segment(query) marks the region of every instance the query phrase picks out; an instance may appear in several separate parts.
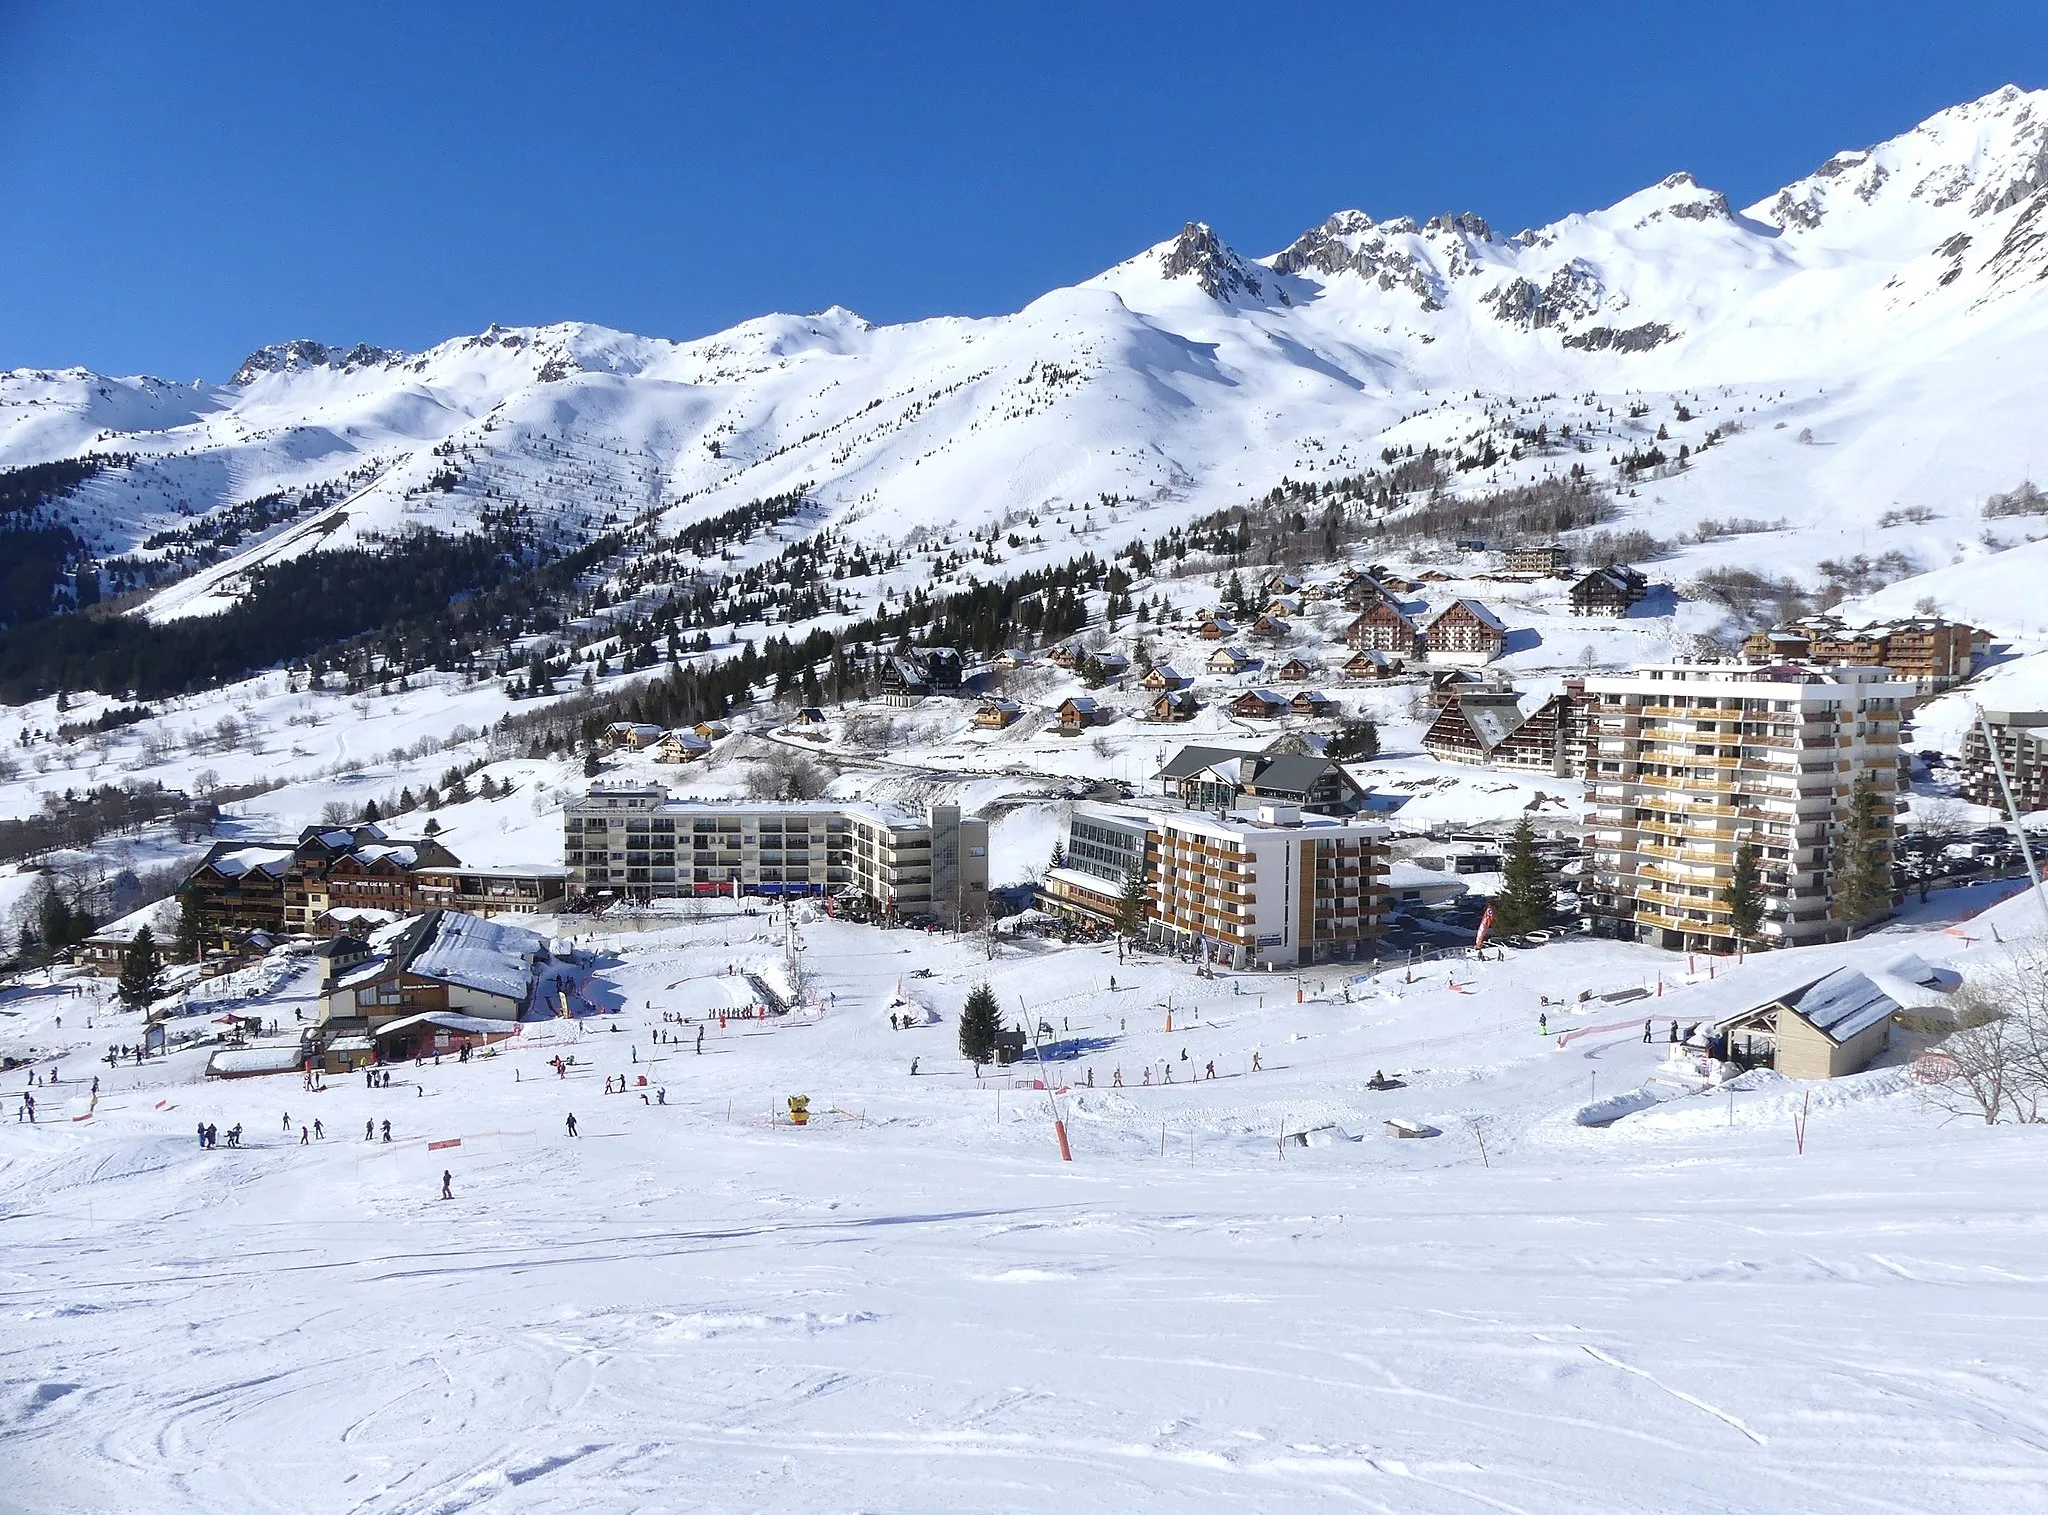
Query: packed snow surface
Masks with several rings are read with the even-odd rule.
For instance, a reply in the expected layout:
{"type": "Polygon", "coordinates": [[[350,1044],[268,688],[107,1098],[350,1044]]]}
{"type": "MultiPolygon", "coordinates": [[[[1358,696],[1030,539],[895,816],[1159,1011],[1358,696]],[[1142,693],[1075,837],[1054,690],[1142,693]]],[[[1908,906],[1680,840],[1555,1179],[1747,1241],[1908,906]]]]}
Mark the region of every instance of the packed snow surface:
{"type": "MultiPolygon", "coordinates": [[[[296,1074],[203,1083],[203,1049],[111,1069],[90,1055],[136,1026],[102,998],[28,988],[6,996],[6,1037],[60,1060],[37,1124],[0,1123],[4,1509],[328,1512],[826,1510],[1946,1511],[2048,1509],[2048,1289],[2033,1130],[1946,1124],[1917,1101],[1897,1059],[1837,1084],[1799,1086],[1763,1073],[1708,1093],[1666,1057],[1669,1020],[1709,1020],[1841,966],[1961,961],[2030,926],[2034,902],[2015,899],[1945,936],[1938,920],[1857,943],[1682,974],[1683,959],[1596,942],[1376,974],[1246,975],[1201,981],[1183,965],[1022,942],[998,947],[814,921],[797,930],[815,1014],[718,1020],[758,998],[744,975],[782,971],[780,923],[720,904],[632,929],[575,923],[596,1016],[532,1024],[490,1057],[397,1068],[389,1090],[341,1076],[309,1094],[296,1074]],[[978,1081],[953,1051],[959,1002],[981,977],[1055,1038],[1046,1092],[1031,1065],[978,1081]],[[895,1032],[877,1011],[908,977],[939,1023],[895,1032]],[[243,1147],[200,1150],[196,1123],[244,1126],[243,1147]],[[810,1125],[788,1124],[789,1095],[809,1095],[810,1125]],[[1630,1005],[1563,1000],[1648,990],[1630,1005]],[[1075,1156],[1058,1160],[1055,1107],[1075,1156]]],[[[302,980],[271,1003],[286,1026],[314,991],[302,980]]]]}

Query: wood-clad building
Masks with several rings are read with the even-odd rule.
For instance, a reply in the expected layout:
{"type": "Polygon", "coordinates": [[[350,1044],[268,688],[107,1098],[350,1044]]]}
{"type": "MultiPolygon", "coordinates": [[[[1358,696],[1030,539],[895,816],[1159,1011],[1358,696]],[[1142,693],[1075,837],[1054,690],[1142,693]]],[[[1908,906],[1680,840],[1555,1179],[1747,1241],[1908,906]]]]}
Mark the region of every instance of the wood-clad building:
{"type": "Polygon", "coordinates": [[[1575,583],[1570,592],[1570,607],[1572,615],[1623,617],[1648,594],[1648,582],[1645,576],[1627,565],[1613,564],[1589,572],[1575,583]]]}

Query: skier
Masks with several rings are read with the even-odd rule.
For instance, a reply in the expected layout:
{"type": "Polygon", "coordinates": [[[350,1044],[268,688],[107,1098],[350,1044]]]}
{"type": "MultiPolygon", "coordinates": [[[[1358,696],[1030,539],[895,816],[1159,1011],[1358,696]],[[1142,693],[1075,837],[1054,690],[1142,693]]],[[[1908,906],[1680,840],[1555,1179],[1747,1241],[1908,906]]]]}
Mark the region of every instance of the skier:
{"type": "Polygon", "coordinates": [[[392,1141],[391,1132],[391,1124],[388,1118],[382,1122],[382,1142],[388,1144],[392,1141]]]}
{"type": "Polygon", "coordinates": [[[282,1131],[288,1134],[290,1129],[291,1124],[288,1111],[284,1113],[281,1128],[282,1131]]]}
{"type": "Polygon", "coordinates": [[[665,1105],[665,1087],[657,1089],[655,1103],[658,1105],[665,1105]]]}
{"type": "Polygon", "coordinates": [[[310,1145],[310,1132],[308,1127],[302,1125],[300,1129],[300,1145],[310,1145]]]}
{"type": "Polygon", "coordinates": [[[578,1136],[577,1120],[571,1112],[566,1118],[566,1131],[568,1136],[573,1138],[578,1136]]]}
{"type": "Polygon", "coordinates": [[[1206,1065],[1205,1079],[1212,1080],[1217,1077],[1214,1060],[1209,1060],[1206,1065]]]}
{"type": "Polygon", "coordinates": [[[699,1025],[697,1033],[695,1049],[697,1055],[702,1055],[706,1031],[706,1026],[699,1025]]]}
{"type": "Polygon", "coordinates": [[[1262,1067],[1260,1054],[1256,1049],[1252,1055],[1251,1071],[1261,1071],[1262,1067]]]}
{"type": "Polygon", "coordinates": [[[317,1117],[313,1124],[313,1133],[315,1140],[324,1140],[324,1129],[321,1121],[317,1117]]]}
{"type": "Polygon", "coordinates": [[[1113,1070],[1112,1088],[1122,1088],[1124,1083],[1120,1065],[1113,1070]]]}
{"type": "Polygon", "coordinates": [[[197,1124],[197,1134],[199,1143],[203,1150],[206,1145],[206,1124],[202,1121],[197,1124]]]}
{"type": "Polygon", "coordinates": [[[911,1076],[918,1076],[920,1058],[914,1057],[911,1065],[910,1072],[911,1076]]]}
{"type": "Polygon", "coordinates": [[[452,1199],[452,1171],[444,1169],[442,1180],[441,1199],[446,1200],[452,1199]]]}
{"type": "Polygon", "coordinates": [[[374,1120],[366,1120],[365,1127],[365,1142],[374,1140],[374,1120]]]}
{"type": "Polygon", "coordinates": [[[1541,1012],[1539,1015],[1539,1035],[1547,1035],[1547,1012],[1541,1012]]]}

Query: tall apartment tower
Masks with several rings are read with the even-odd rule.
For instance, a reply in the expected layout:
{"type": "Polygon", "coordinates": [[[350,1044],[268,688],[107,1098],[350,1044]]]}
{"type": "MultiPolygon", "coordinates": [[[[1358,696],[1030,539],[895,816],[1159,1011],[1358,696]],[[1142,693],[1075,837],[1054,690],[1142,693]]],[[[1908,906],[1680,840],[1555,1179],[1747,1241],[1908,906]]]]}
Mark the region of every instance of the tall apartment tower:
{"type": "Polygon", "coordinates": [[[1736,945],[1727,894],[1739,845],[1756,846],[1765,898],[1761,937],[1768,944],[1805,944],[1846,935],[1834,903],[1832,883],[1837,850],[1857,785],[1867,778],[1883,797],[1887,830],[1901,780],[1899,729],[1901,707],[1922,690],[1882,668],[1671,664],[1585,680],[1591,701],[1588,787],[1592,914],[1608,931],[1672,950],[1728,951],[1736,945]]]}

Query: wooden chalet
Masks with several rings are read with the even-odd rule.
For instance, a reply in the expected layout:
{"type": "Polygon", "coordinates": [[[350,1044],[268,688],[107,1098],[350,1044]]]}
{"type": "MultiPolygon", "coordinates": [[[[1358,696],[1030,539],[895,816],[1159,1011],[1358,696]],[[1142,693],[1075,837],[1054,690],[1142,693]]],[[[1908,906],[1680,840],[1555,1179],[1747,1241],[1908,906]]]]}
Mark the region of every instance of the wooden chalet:
{"type": "Polygon", "coordinates": [[[603,740],[608,749],[638,751],[655,745],[665,733],[659,725],[624,722],[615,722],[608,725],[603,734],[603,740]]]}
{"type": "Polygon", "coordinates": [[[1283,618],[1299,617],[1302,607],[1302,596],[1294,594],[1274,595],[1265,606],[1265,614],[1283,618]]]}
{"type": "Polygon", "coordinates": [[[1227,646],[1217,649],[1207,660],[1207,668],[1211,673],[1232,674],[1243,672],[1255,661],[1242,647],[1227,646]]]}
{"type": "Polygon", "coordinates": [[[1297,594],[1303,586],[1300,577],[1290,572],[1280,571],[1269,576],[1261,587],[1268,596],[1297,594]]]}
{"type": "Polygon", "coordinates": [[[1288,703],[1292,713],[1317,717],[1330,717],[1338,712],[1338,705],[1319,690],[1306,689],[1296,693],[1288,703]]]}
{"type": "Polygon", "coordinates": [[[1316,667],[1298,655],[1288,658],[1276,671],[1274,676],[1282,682],[1301,683],[1313,680],[1317,673],[1316,667]]]}
{"type": "Polygon", "coordinates": [[[1262,719],[1276,718],[1288,712],[1290,702],[1284,697],[1270,690],[1254,689],[1245,692],[1233,700],[1229,707],[1230,713],[1237,716],[1262,719]]]}
{"type": "Polygon", "coordinates": [[[991,697],[982,702],[973,719],[973,725],[983,729],[1005,729],[1020,718],[1022,709],[1018,702],[1008,699],[991,697]]]}
{"type": "Polygon", "coordinates": [[[1583,685],[1576,684],[1539,702],[1510,688],[1471,685],[1455,692],[1428,727],[1421,742],[1424,751],[1440,760],[1568,777],[1584,774],[1587,731],[1583,685]]]}
{"type": "Polygon", "coordinates": [[[1192,680],[1168,664],[1157,664],[1139,681],[1142,688],[1155,692],[1178,690],[1188,687],[1192,680]]]}
{"type": "Polygon", "coordinates": [[[1339,764],[1314,753],[1279,752],[1272,747],[1256,752],[1194,744],[1183,748],[1163,765],[1158,775],[1165,788],[1193,810],[1229,811],[1242,797],[1296,804],[1306,813],[1334,815],[1355,814],[1365,803],[1365,789],[1339,764]]]}
{"type": "Polygon", "coordinates": [[[1570,589],[1570,607],[1572,615],[1622,617],[1648,594],[1648,582],[1645,576],[1627,565],[1613,564],[1590,572],[1578,580],[1570,589]]]}
{"type": "Polygon", "coordinates": [[[1354,653],[1341,670],[1346,679],[1358,681],[1377,681],[1399,676],[1405,668],[1405,660],[1396,654],[1371,650],[1361,650],[1354,653]]]}
{"type": "Polygon", "coordinates": [[[1438,709],[1450,703],[1463,689],[1485,682],[1481,675],[1462,668],[1453,668],[1433,672],[1430,676],[1430,703],[1438,709]]]}
{"type": "Polygon", "coordinates": [[[1219,616],[1211,615],[1203,618],[1197,629],[1197,635],[1200,639],[1208,641],[1226,641],[1238,634],[1234,622],[1219,616]]]}
{"type": "Polygon", "coordinates": [[[654,762],[664,764],[678,764],[695,760],[711,752],[712,743],[692,730],[685,728],[667,732],[653,750],[654,762]]]}
{"type": "Polygon", "coordinates": [[[1367,650],[1395,654],[1404,658],[1415,657],[1423,639],[1415,623],[1390,600],[1375,596],[1345,628],[1344,643],[1353,650],[1367,650]]]}
{"type": "Polygon", "coordinates": [[[1248,635],[1270,639],[1280,639],[1290,634],[1292,628],[1288,621],[1280,617],[1262,613],[1254,621],[1248,631],[1248,635]]]}
{"type": "Polygon", "coordinates": [[[1192,719],[1202,708],[1198,699],[1189,690],[1176,688],[1161,692],[1152,701],[1148,709],[1148,719],[1161,723],[1178,723],[1192,719]]]}
{"type": "Polygon", "coordinates": [[[1085,696],[1073,696],[1062,702],[1056,713],[1057,728],[1062,735],[1073,735],[1086,728],[1103,723],[1105,716],[1103,708],[1092,698],[1085,696]]]}
{"type": "Polygon", "coordinates": [[[1506,629],[1494,614],[1476,600],[1461,597],[1451,601],[1429,618],[1422,631],[1427,657],[1433,662],[1473,666],[1489,663],[1501,656],[1505,649],[1506,629]]]}

